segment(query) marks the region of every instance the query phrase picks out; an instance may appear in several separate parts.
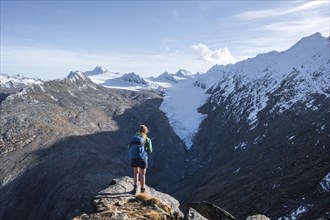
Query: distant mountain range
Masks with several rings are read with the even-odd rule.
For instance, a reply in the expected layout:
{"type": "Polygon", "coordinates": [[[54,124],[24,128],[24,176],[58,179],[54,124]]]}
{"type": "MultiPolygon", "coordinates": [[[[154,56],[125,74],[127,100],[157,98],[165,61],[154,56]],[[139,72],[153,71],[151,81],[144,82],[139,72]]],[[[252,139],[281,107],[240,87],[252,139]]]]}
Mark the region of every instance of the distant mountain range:
{"type": "Polygon", "coordinates": [[[16,89],[21,89],[30,85],[37,84],[41,84],[45,81],[44,80],[25,77],[18,74],[13,76],[10,76],[6,74],[1,74],[0,77],[0,86],[1,88],[16,89]]]}

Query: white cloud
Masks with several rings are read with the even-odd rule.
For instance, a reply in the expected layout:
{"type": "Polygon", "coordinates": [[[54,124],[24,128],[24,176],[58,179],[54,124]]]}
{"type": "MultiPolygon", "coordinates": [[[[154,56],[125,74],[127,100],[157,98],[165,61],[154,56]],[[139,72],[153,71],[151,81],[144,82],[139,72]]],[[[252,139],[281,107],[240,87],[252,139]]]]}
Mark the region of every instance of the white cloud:
{"type": "Polygon", "coordinates": [[[199,43],[201,44],[196,45],[192,45],[191,48],[193,52],[194,53],[198,55],[199,59],[204,60],[210,62],[214,64],[220,64],[225,65],[231,63],[235,63],[235,60],[231,53],[227,47],[218,49],[218,50],[213,51],[209,49],[206,45],[199,43]]]}
{"type": "Polygon", "coordinates": [[[297,6],[292,8],[278,8],[267,10],[260,10],[248,11],[237,14],[236,17],[243,19],[247,19],[251,20],[256,19],[260,19],[270,17],[281,16],[299,12],[307,11],[322,7],[326,7],[327,4],[329,8],[329,1],[319,0],[315,0],[297,6]]]}

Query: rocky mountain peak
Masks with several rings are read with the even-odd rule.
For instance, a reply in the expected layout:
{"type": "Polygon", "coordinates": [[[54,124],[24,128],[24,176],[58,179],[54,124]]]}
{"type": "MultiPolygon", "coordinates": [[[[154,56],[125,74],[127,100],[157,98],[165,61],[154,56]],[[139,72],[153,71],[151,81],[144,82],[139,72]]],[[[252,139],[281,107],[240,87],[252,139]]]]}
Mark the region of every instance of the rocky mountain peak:
{"type": "Polygon", "coordinates": [[[172,82],[177,83],[177,81],[174,76],[174,75],[169,73],[166,71],[160,75],[156,78],[155,79],[155,80],[162,81],[168,81],[172,82]]]}
{"type": "Polygon", "coordinates": [[[145,80],[141,77],[133,72],[129,73],[125,73],[122,77],[123,80],[126,81],[135,83],[140,84],[146,85],[148,84],[146,80],[145,80]]]}
{"type": "Polygon", "coordinates": [[[67,78],[71,79],[73,81],[82,80],[86,80],[87,78],[84,74],[83,72],[79,71],[71,71],[68,76],[67,78]]]}
{"type": "Polygon", "coordinates": [[[180,69],[173,75],[175,75],[179,77],[186,77],[194,75],[194,74],[187,70],[181,69],[180,69]]]}
{"type": "Polygon", "coordinates": [[[84,72],[84,74],[88,76],[92,76],[100,74],[107,72],[108,72],[108,70],[103,68],[102,66],[98,66],[93,69],[94,70],[84,72]]]}

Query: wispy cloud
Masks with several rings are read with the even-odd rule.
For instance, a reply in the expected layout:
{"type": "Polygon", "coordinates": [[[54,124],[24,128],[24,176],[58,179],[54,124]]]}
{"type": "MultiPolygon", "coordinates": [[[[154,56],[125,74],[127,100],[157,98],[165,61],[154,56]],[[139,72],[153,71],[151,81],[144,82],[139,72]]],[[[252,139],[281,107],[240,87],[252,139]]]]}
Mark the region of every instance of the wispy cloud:
{"type": "Polygon", "coordinates": [[[251,19],[249,20],[256,19],[266,18],[269,17],[280,16],[306,11],[313,10],[317,8],[329,6],[329,1],[321,0],[316,0],[301,4],[292,8],[287,7],[283,8],[278,8],[267,10],[256,10],[243,12],[236,15],[237,18],[244,19],[251,19]]]}
{"type": "Polygon", "coordinates": [[[235,63],[235,60],[231,53],[227,47],[218,49],[218,50],[213,51],[209,49],[206,45],[199,43],[201,44],[196,45],[192,45],[191,48],[194,54],[198,55],[199,59],[210,62],[214,64],[221,64],[225,65],[231,63],[235,63]]]}
{"type": "Polygon", "coordinates": [[[307,17],[303,19],[299,20],[287,21],[283,21],[271,23],[260,27],[260,29],[265,30],[276,32],[287,33],[285,34],[292,33],[300,33],[305,34],[313,32],[319,32],[327,34],[329,34],[329,17],[317,16],[315,17],[307,17]]]}

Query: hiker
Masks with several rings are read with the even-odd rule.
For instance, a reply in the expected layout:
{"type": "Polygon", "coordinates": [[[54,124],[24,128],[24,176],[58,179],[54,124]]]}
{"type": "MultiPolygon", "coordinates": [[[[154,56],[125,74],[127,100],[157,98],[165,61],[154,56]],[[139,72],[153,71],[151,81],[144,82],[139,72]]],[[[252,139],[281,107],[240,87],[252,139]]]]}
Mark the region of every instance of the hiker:
{"type": "Polygon", "coordinates": [[[134,187],[131,193],[136,194],[137,189],[138,179],[140,176],[140,185],[141,189],[140,192],[143,193],[145,192],[145,180],[146,170],[148,167],[148,158],[147,153],[152,153],[152,144],[151,139],[147,137],[148,129],[145,125],[140,125],[139,130],[135,135],[131,137],[131,140],[129,146],[129,156],[131,160],[131,167],[133,167],[134,171],[134,187]]]}

